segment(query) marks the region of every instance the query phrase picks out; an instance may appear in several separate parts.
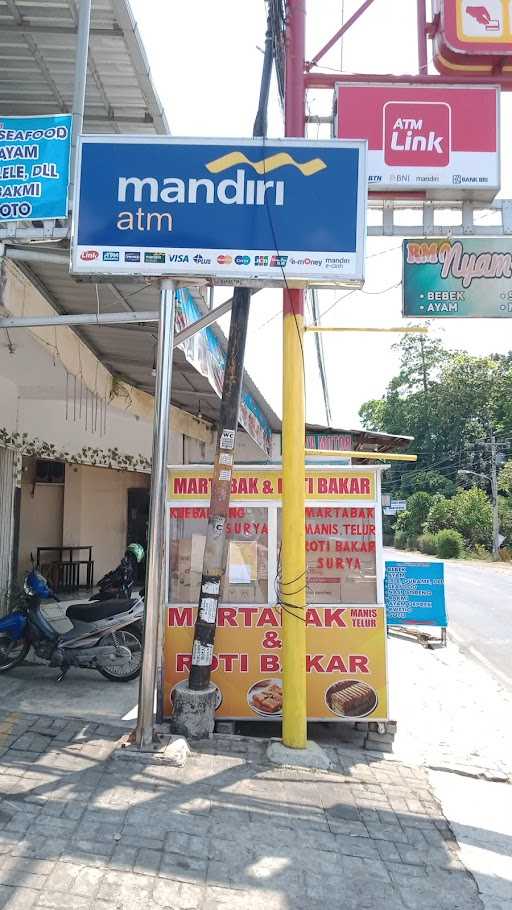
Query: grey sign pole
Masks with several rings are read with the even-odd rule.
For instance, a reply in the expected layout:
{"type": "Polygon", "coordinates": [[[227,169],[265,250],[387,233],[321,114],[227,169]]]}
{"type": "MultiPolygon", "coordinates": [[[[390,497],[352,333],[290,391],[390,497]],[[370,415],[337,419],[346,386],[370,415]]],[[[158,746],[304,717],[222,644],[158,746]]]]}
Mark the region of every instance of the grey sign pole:
{"type": "Polygon", "coordinates": [[[161,283],[160,312],[157,358],[150,505],[145,598],[143,661],[139,684],[138,715],[136,734],[136,743],[141,751],[151,751],[153,746],[153,727],[157,658],[160,617],[163,610],[165,594],[164,586],[165,532],[167,489],[167,465],[174,329],[176,282],[171,279],[163,279],[161,283]]]}
{"type": "Polygon", "coordinates": [[[75,67],[72,114],[73,119],[72,124],[70,178],[69,198],[72,199],[72,189],[75,184],[76,153],[78,138],[82,130],[84,115],[88,60],[88,50],[91,12],[91,0],[80,0],[76,50],[75,55],[75,67]]]}

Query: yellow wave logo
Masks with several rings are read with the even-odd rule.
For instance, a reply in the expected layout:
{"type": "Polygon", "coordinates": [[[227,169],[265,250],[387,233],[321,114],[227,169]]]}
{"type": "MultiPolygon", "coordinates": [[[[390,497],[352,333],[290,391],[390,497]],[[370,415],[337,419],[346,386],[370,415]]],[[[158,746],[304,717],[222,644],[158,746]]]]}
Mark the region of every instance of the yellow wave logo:
{"type": "Polygon", "coordinates": [[[303,163],[296,162],[289,153],[285,152],[276,153],[271,155],[267,158],[254,162],[249,159],[241,151],[233,151],[216,159],[211,162],[206,164],[206,168],[210,173],[217,174],[234,166],[240,164],[246,164],[250,166],[260,175],[265,175],[277,169],[290,165],[296,168],[305,176],[311,176],[324,169],[328,166],[319,158],[315,158],[303,163]]]}

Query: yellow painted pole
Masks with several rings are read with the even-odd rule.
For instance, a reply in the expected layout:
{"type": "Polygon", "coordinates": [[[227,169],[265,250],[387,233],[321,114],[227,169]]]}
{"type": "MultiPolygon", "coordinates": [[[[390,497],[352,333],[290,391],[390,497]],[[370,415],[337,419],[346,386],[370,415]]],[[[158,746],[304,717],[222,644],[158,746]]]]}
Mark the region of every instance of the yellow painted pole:
{"type": "Polygon", "coordinates": [[[305,327],[304,331],[308,333],[344,332],[383,333],[418,334],[428,334],[429,330],[427,326],[386,327],[350,327],[346,326],[340,327],[332,327],[310,325],[305,327]]]}
{"type": "MultiPolygon", "coordinates": [[[[305,494],[305,426],[304,324],[304,291],[286,288],[283,293],[283,419],[282,424],[283,460],[282,535],[280,580],[282,623],[282,663],[283,699],[282,741],[284,746],[295,749],[305,749],[307,745],[306,666],[306,609],[305,494]]],[[[287,8],[285,85],[285,135],[295,137],[305,136],[305,83],[304,78],[306,5],[305,0],[288,0],[287,8]]]]}
{"type": "Polygon", "coordinates": [[[304,296],[301,290],[284,291],[283,326],[283,480],[281,570],[280,594],[282,615],[283,704],[282,743],[289,748],[302,749],[307,745],[306,667],[306,586],[305,513],[305,397],[303,351],[303,304],[304,296]]]}

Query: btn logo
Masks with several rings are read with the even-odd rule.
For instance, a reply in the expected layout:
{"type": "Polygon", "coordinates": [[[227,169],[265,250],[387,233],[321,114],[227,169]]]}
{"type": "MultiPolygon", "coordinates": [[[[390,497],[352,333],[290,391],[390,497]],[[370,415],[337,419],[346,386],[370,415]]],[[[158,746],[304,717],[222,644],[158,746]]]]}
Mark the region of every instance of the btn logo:
{"type": "Polygon", "coordinates": [[[388,102],[384,107],[384,151],[385,163],[392,166],[445,167],[450,163],[451,133],[451,112],[448,104],[440,102],[388,102]]]}
{"type": "Polygon", "coordinates": [[[232,264],[233,260],[231,256],[224,254],[222,254],[217,257],[217,263],[220,265],[227,265],[232,264]]]}
{"type": "Polygon", "coordinates": [[[86,261],[92,261],[96,260],[99,256],[99,252],[96,250],[84,250],[80,256],[81,260],[86,261]]]}
{"type": "Polygon", "coordinates": [[[246,255],[237,255],[234,261],[236,265],[249,265],[250,263],[250,257],[246,255]]]}

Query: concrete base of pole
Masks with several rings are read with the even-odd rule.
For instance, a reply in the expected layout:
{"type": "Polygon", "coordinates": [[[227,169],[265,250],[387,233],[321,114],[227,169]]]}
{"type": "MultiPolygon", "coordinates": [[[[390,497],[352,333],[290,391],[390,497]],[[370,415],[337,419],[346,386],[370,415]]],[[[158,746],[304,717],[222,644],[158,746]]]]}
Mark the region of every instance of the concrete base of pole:
{"type": "Polygon", "coordinates": [[[284,746],[282,742],[278,740],[274,740],[270,744],[267,750],[267,757],[272,763],[281,765],[287,767],[294,767],[321,770],[328,770],[332,767],[332,763],[322,748],[316,743],[308,741],[306,749],[295,749],[284,746]]]}
{"type": "Polygon", "coordinates": [[[218,690],[214,684],[210,683],[207,689],[199,691],[188,689],[188,681],[183,681],[175,687],[173,695],[173,713],[170,724],[173,732],[192,740],[211,738],[214,730],[215,719],[214,715],[218,690]]]}

